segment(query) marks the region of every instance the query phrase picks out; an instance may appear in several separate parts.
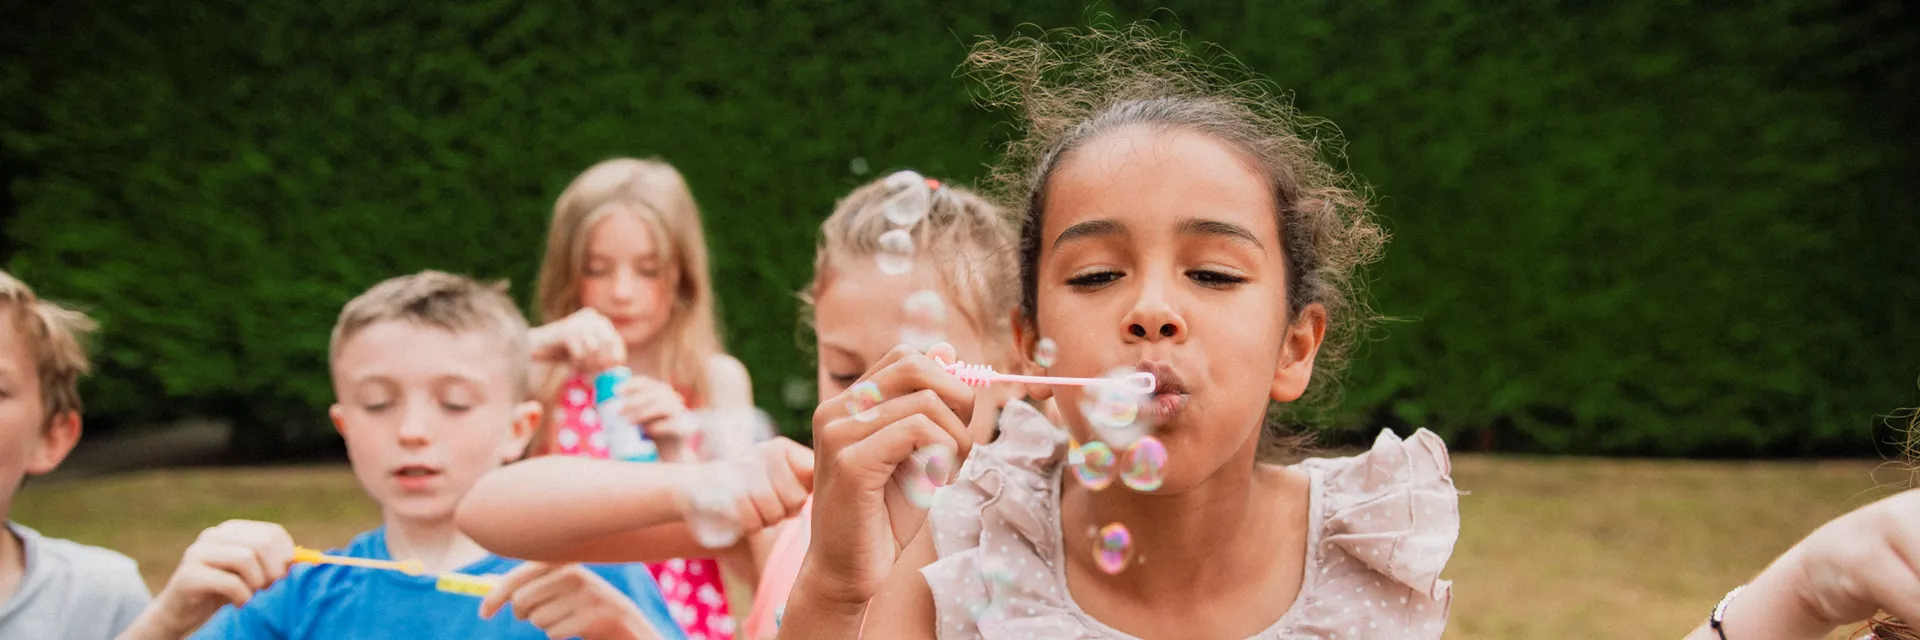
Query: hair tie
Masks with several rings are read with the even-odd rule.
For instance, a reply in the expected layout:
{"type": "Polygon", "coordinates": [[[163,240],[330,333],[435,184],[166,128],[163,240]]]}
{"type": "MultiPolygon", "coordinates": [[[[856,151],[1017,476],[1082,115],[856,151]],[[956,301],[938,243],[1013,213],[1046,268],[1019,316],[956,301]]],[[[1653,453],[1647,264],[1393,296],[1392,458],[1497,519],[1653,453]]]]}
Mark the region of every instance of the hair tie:
{"type": "Polygon", "coordinates": [[[940,190],[943,186],[939,180],[932,178],[926,178],[925,182],[929,189],[936,191],[940,190]]]}

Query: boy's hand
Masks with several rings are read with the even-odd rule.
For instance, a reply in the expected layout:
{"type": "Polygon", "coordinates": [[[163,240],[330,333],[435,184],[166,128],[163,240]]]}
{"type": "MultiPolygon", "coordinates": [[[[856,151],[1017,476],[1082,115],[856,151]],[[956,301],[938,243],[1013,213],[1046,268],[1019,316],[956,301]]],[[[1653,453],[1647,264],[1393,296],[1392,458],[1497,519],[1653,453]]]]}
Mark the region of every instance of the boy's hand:
{"type": "Polygon", "coordinates": [[[974,401],[972,388],[944,370],[942,363],[954,361],[953,347],[942,342],[924,354],[899,346],[874,365],[849,391],[823,402],[815,411],[813,424],[819,458],[812,545],[805,562],[802,581],[812,581],[811,594],[845,606],[863,605],[882,587],[900,552],[925,522],[927,509],[904,494],[894,479],[904,464],[910,473],[923,473],[910,459],[927,447],[943,447],[953,457],[944,468],[948,477],[935,480],[944,485],[969,454],[972,442],[967,429],[974,401]],[[851,416],[848,403],[866,382],[876,386],[883,401],[867,411],[851,416]]]}
{"type": "Polygon", "coordinates": [[[515,616],[529,622],[547,633],[550,638],[581,638],[585,640],[618,640],[659,638],[657,634],[632,601],[602,578],[577,564],[556,564],[529,562],[512,569],[480,604],[480,616],[490,618],[510,602],[515,616]]]}
{"type": "Polygon", "coordinates": [[[580,372],[590,374],[625,364],[627,357],[625,341],[610,320],[591,308],[584,308],[560,320],[532,329],[528,335],[533,359],[538,362],[567,363],[580,372]]]}
{"type": "Polygon", "coordinates": [[[244,606],[254,594],[286,576],[294,555],[294,543],[284,528],[277,524],[242,520],[231,520],[203,531],[184,553],[180,564],[161,591],[133,626],[143,633],[129,633],[128,637],[182,637],[203,625],[224,605],[244,606]]]}

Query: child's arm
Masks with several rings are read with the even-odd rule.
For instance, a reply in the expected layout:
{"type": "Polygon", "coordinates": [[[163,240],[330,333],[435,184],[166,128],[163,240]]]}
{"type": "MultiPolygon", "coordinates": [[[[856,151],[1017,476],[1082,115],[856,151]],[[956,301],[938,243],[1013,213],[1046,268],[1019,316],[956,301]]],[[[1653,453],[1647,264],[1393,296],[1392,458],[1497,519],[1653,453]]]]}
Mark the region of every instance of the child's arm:
{"type": "Polygon", "coordinates": [[[944,445],[964,460],[972,444],[966,427],[973,407],[973,390],[943,370],[937,358],[952,359],[952,346],[937,345],[926,355],[898,347],[870,369],[856,387],[872,381],[886,400],[857,417],[848,415],[847,401],[853,390],[823,402],[815,412],[814,427],[820,462],[811,545],[787,606],[781,638],[844,638],[859,635],[863,615],[871,624],[888,626],[888,633],[876,633],[874,637],[925,636],[931,632],[931,597],[917,570],[934,559],[931,541],[924,533],[927,512],[906,499],[892,481],[896,468],[923,447],[944,445]],[[869,607],[876,603],[885,613],[868,616],[869,607]]]}
{"type": "Polygon", "coordinates": [[[173,639],[184,638],[205,624],[225,605],[244,606],[254,595],[285,576],[294,556],[294,544],[287,532],[277,524],[238,520],[232,520],[204,531],[184,553],[180,564],[158,596],[118,638],[122,640],[173,639]]]}
{"type": "Polygon", "coordinates": [[[609,319],[590,308],[584,308],[564,318],[532,329],[528,333],[530,349],[534,362],[571,365],[576,371],[595,372],[625,364],[627,356],[625,342],[609,319]]]}
{"type": "Polygon", "coordinates": [[[580,638],[584,640],[637,640],[659,638],[657,632],[628,597],[599,576],[576,564],[554,564],[530,562],[510,570],[480,604],[480,616],[490,618],[510,603],[515,617],[528,621],[554,638],[580,638]]]}
{"type": "MultiPolygon", "coordinates": [[[[1858,509],[1822,526],[1775,561],[1729,602],[1724,617],[1725,638],[1742,640],[1821,639],[1837,626],[1866,619],[1882,609],[1907,621],[1920,620],[1920,490],[1910,490],[1858,509]]],[[[1718,640],[1722,636],[1703,624],[1686,638],[1690,640],[1718,640]]]]}
{"type": "Polygon", "coordinates": [[[749,534],[790,517],[806,502],[813,479],[813,455],[804,447],[782,437],[758,444],[749,457],[703,464],[645,464],[576,458],[546,457],[513,464],[484,476],[461,502],[456,518],[461,530],[488,550],[510,557],[556,561],[617,562],[713,555],[713,550],[701,548],[681,522],[689,491],[727,476],[740,481],[735,501],[736,519],[749,534]]]}

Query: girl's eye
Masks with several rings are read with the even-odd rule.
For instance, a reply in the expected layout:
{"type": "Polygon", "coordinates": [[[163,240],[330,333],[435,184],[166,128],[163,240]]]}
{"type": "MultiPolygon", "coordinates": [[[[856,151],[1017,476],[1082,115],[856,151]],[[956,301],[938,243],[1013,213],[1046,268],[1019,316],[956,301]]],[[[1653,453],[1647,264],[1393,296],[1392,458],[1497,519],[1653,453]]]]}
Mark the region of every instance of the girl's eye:
{"type": "Polygon", "coordinates": [[[377,414],[385,411],[391,407],[391,403],[387,402],[380,402],[376,403],[370,403],[363,405],[363,410],[369,413],[377,414]]]}
{"type": "Polygon", "coordinates": [[[1195,270],[1188,273],[1188,277],[1194,281],[1204,286],[1215,287],[1227,287],[1247,283],[1247,278],[1236,275],[1219,271],[1207,270],[1195,270]]]}
{"type": "Polygon", "coordinates": [[[1118,271],[1097,271],[1071,276],[1065,283],[1076,289],[1087,290],[1097,289],[1112,283],[1124,276],[1118,271]]]}
{"type": "Polygon", "coordinates": [[[462,413],[471,409],[471,405],[449,402],[442,402],[441,407],[446,411],[453,413],[462,413]]]}
{"type": "Polygon", "coordinates": [[[849,387],[858,380],[859,374],[847,374],[829,373],[829,379],[837,385],[844,387],[849,387]]]}

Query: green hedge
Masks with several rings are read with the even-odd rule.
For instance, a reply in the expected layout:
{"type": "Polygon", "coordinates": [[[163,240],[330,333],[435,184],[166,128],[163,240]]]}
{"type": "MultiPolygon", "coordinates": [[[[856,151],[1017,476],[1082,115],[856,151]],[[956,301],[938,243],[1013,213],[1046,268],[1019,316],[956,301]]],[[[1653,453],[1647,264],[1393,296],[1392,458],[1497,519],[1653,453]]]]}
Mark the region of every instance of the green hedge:
{"type": "MultiPolygon", "coordinates": [[[[108,327],[86,394],[97,418],[133,422],[192,412],[232,416],[253,437],[323,425],[326,332],[343,301],[383,277],[430,267],[510,279],[528,299],[546,217],[559,188],[590,163],[614,155],[660,155],[685,171],[706,213],[729,342],[754,373],[759,400],[799,434],[808,408],[785,401],[783,388],[813,380],[792,294],[808,279],[815,226],[845,190],[892,167],[971,181],[1010,132],[999,115],[975,108],[955,68],[975,36],[1086,22],[1092,11],[1071,3],[718,2],[656,8],[607,1],[567,10],[545,3],[488,0],[452,7],[385,0],[315,3],[273,1],[200,3],[85,2],[7,9],[0,75],[0,174],[13,182],[0,241],[8,267],[50,295],[89,306],[108,327]]],[[[1913,10],[1900,4],[1782,0],[1725,8],[1640,0],[1590,7],[1444,1],[1182,2],[1167,12],[1104,10],[1179,23],[1295,91],[1302,108],[1343,125],[1351,167],[1374,184],[1395,239],[1372,287],[1381,311],[1404,319],[1375,336],[1348,378],[1338,438],[1381,423],[1431,425],[1464,447],[1623,453],[1804,453],[1871,450],[1873,415],[1913,401],[1920,364],[1913,133],[1913,10]]]]}

